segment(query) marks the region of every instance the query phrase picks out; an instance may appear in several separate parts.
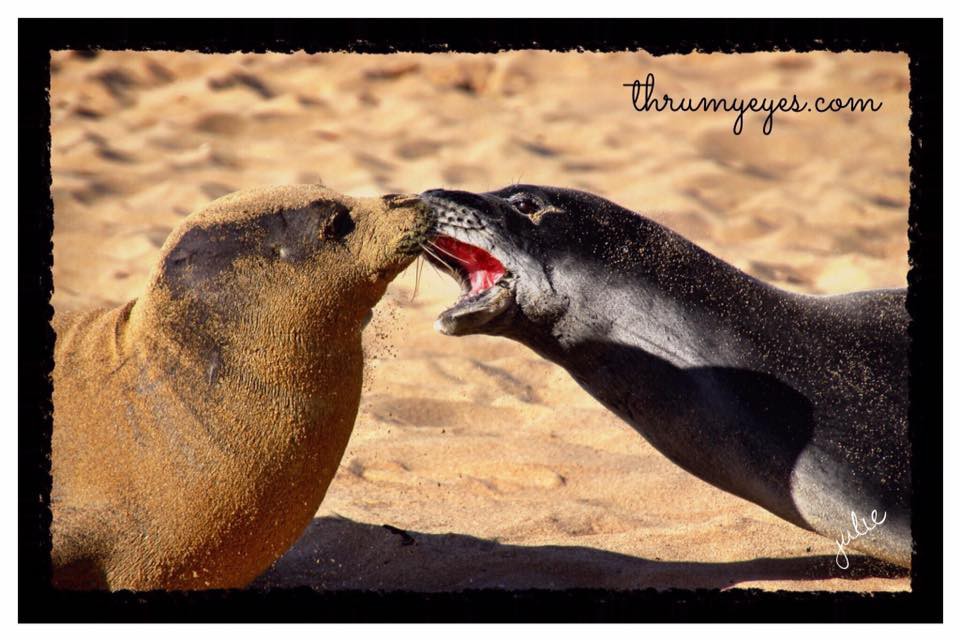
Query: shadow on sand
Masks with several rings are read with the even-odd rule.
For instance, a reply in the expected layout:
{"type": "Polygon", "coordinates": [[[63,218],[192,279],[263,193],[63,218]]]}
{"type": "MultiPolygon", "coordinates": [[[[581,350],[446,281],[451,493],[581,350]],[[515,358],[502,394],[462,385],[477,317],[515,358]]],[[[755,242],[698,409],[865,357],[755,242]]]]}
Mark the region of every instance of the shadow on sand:
{"type": "Polygon", "coordinates": [[[895,578],[909,575],[906,570],[863,556],[850,556],[850,569],[843,571],[836,566],[833,556],[824,555],[790,558],[761,558],[745,561],[713,563],[656,561],[588,547],[570,546],[524,546],[504,544],[461,534],[429,534],[358,522],[336,517],[315,518],[299,541],[253,584],[251,588],[278,588],[308,586],[316,589],[405,590],[433,592],[488,588],[509,589],[558,589],[583,587],[609,589],[727,588],[748,581],[847,579],[856,580],[873,577],[895,578]]]}

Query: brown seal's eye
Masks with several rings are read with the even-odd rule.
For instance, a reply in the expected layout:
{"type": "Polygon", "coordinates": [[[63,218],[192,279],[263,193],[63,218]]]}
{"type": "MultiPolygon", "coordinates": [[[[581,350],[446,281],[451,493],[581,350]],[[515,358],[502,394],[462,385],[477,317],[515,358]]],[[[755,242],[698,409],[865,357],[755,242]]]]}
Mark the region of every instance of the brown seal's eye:
{"type": "Polygon", "coordinates": [[[531,198],[527,197],[521,197],[513,201],[513,205],[517,210],[526,215],[530,215],[536,212],[540,208],[537,202],[531,198]]]}
{"type": "Polygon", "coordinates": [[[348,209],[341,205],[337,205],[335,210],[325,221],[321,229],[321,236],[325,239],[341,239],[351,233],[355,228],[355,224],[348,209]]]}

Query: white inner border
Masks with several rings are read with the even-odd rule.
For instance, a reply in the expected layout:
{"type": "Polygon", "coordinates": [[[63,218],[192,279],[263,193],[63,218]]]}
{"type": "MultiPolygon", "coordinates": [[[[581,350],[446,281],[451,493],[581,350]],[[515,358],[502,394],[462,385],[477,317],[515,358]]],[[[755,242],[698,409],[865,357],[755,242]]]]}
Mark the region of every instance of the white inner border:
{"type": "MultiPolygon", "coordinates": [[[[330,17],[642,17],[802,17],[944,17],[944,69],[956,69],[958,3],[912,0],[908,3],[844,2],[821,0],[787,3],[748,1],[642,3],[611,0],[591,0],[584,4],[524,3],[513,0],[486,0],[481,3],[456,3],[434,0],[372,1],[361,4],[274,0],[261,4],[217,3],[218,10],[194,1],[170,0],[156,4],[99,0],[6,3],[3,25],[3,68],[8,97],[17,83],[17,17],[330,17]]],[[[738,639],[775,633],[789,637],[883,635],[944,635],[948,626],[957,626],[955,610],[944,606],[944,626],[874,626],[863,629],[846,626],[820,627],[753,625],[691,625],[636,628],[626,625],[608,625],[589,631],[579,626],[547,625],[537,631],[553,638],[581,638],[586,632],[639,640],[641,634],[662,632],[738,639]]],[[[0,235],[0,269],[3,300],[7,300],[7,312],[2,315],[2,406],[8,419],[3,420],[4,484],[7,513],[15,513],[17,500],[17,318],[9,306],[17,297],[17,235],[10,230],[0,235]]],[[[280,625],[276,630],[298,636],[303,631],[358,637],[387,634],[399,638],[487,638],[490,634],[527,635],[529,627],[515,626],[493,630],[486,626],[412,625],[385,627],[370,625],[332,625],[322,630],[280,625]]],[[[956,290],[958,263],[955,250],[944,253],[944,388],[953,390],[958,378],[959,343],[951,329],[958,326],[956,290]]],[[[15,627],[17,636],[98,637],[166,637],[172,630],[164,626],[82,625],[61,626],[33,625],[15,627]]],[[[944,395],[944,425],[928,425],[944,432],[944,459],[958,455],[958,406],[955,393],[944,395]]],[[[0,600],[4,627],[15,624],[17,613],[17,571],[8,559],[0,600]]],[[[944,602],[957,602],[957,552],[945,534],[944,557],[944,602]]],[[[944,194],[944,237],[956,237],[956,180],[947,179],[944,194]]],[[[956,177],[956,128],[948,116],[944,123],[944,176],[956,177]]],[[[5,193],[17,190],[16,144],[9,143],[1,175],[5,193]]],[[[2,529],[4,556],[10,559],[18,545],[12,515],[2,529]]],[[[944,495],[957,496],[958,463],[944,468],[944,495]]],[[[260,636],[267,630],[260,626],[233,626],[225,631],[235,638],[260,636]]],[[[944,507],[943,533],[957,531],[957,509],[944,507]]],[[[176,627],[177,636],[191,637],[209,633],[204,626],[189,625],[176,627]]],[[[3,100],[4,122],[16,121],[17,103],[10,99],[3,100]]],[[[956,84],[944,83],[945,105],[956,105],[956,84]]],[[[913,463],[942,464],[939,459],[913,463]]],[[[955,71],[944,76],[956,78],[955,71]]]]}

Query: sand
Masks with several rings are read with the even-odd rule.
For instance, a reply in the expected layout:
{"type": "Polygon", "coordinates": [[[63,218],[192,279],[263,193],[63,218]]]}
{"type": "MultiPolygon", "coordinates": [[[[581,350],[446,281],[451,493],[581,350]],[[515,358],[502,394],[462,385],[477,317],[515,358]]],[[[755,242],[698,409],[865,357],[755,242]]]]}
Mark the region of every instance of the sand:
{"type": "MultiPolygon", "coordinates": [[[[643,212],[748,272],[790,290],[821,294],[906,285],[909,119],[907,57],[893,54],[610,55],[526,51],[495,55],[207,55],[195,53],[102,53],[94,58],[55,52],[52,81],[55,311],[121,303],[140,292],[167,234],[188,212],[227,192],[261,185],[316,182],[357,197],[440,187],[487,191],[518,181],[587,189],[643,212]],[[771,136],[761,134],[761,116],[747,117],[742,136],[732,135],[732,114],[635,113],[623,84],[649,73],[656,73],[657,90],[681,96],[858,96],[883,100],[881,111],[867,114],[777,114],[771,136]]],[[[457,295],[457,285],[424,265],[415,298],[415,266],[393,284],[364,335],[368,366],[355,432],[318,515],[300,542],[257,583],[262,586],[455,590],[471,587],[697,587],[882,591],[909,589],[909,577],[856,556],[846,572],[835,566],[836,543],[785,523],[757,506],[721,492],[678,469],[585,393],[560,369],[513,342],[487,337],[447,338],[432,331],[432,320],[457,295]]]]}

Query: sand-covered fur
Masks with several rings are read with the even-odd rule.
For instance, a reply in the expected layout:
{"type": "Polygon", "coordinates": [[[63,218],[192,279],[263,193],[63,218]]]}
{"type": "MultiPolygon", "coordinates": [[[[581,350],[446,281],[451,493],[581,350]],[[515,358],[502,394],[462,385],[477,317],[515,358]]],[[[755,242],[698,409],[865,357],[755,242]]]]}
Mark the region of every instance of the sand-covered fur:
{"type": "Polygon", "coordinates": [[[155,589],[242,587],[252,580],[295,541],[316,511],[341,458],[356,417],[362,381],[361,329],[365,318],[396,274],[412,261],[430,224],[428,211],[415,196],[351,199],[315,185],[257,189],[225,196],[188,217],[168,238],[144,295],[118,308],[57,316],[54,386],[52,525],[55,584],[72,588],[155,589]]]}

